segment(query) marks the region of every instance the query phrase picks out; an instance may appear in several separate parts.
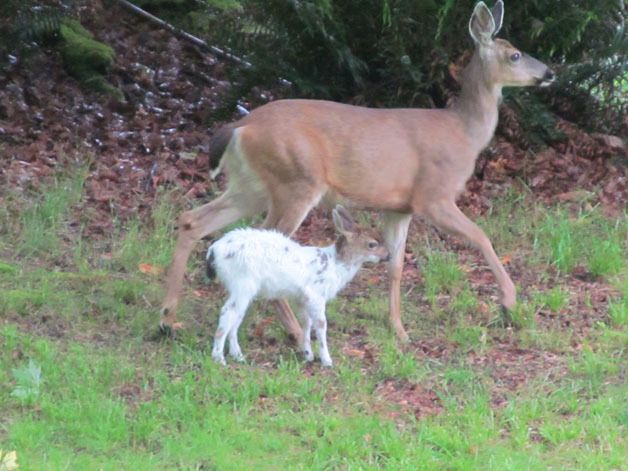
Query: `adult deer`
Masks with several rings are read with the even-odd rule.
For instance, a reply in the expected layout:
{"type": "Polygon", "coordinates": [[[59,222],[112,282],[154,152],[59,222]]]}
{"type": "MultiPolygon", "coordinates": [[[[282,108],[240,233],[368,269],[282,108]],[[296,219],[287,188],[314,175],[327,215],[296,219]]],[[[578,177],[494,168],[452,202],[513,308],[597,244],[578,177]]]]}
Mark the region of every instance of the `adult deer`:
{"type": "MultiPolygon", "coordinates": [[[[203,237],[241,218],[266,212],[264,228],[274,228],[289,236],[295,231],[312,208],[321,203],[382,210],[384,217],[384,239],[390,254],[390,322],[400,340],[409,339],[400,320],[400,284],[406,238],[412,215],[421,215],[443,231],[462,237],[482,252],[498,283],[503,307],[510,310],[516,303],[515,287],[483,231],[459,210],[455,202],[473,171],[477,156],[489,143],[496,127],[502,86],[549,85],[554,79],[554,74],[546,65],[521,52],[504,39],[494,39],[502,24],[504,5],[499,0],[491,10],[481,1],[476,6],[469,21],[469,32],[475,44],[475,51],[469,64],[462,73],[462,92],[456,104],[449,109],[374,109],[316,100],[280,100],[260,107],[244,118],[217,131],[210,144],[210,161],[228,174],[228,188],[219,198],[181,215],[178,224],[178,240],[166,284],[167,291],[162,310],[161,328],[177,328],[175,312],[179,301],[186,264],[194,243],[203,237]]],[[[281,321],[296,340],[301,341],[302,331],[287,303],[281,300],[279,307],[281,321]]]]}

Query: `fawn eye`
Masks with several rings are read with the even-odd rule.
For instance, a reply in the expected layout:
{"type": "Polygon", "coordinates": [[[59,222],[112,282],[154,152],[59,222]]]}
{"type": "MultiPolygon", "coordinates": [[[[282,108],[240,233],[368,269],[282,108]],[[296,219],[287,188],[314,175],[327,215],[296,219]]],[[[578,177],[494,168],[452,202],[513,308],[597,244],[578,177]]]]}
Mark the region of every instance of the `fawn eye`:
{"type": "Polygon", "coordinates": [[[368,243],[368,247],[369,249],[373,249],[377,247],[378,247],[379,244],[375,241],[371,241],[368,243]]]}
{"type": "Polygon", "coordinates": [[[517,62],[519,61],[521,57],[521,53],[519,52],[514,52],[510,57],[511,61],[513,62],[517,62]]]}

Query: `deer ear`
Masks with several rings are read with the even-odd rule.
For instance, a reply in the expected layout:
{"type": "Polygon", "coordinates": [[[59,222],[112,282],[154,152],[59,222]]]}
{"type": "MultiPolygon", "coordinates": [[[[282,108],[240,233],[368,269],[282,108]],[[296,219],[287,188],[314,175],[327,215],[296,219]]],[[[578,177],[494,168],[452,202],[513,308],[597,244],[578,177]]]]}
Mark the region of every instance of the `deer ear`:
{"type": "Polygon", "coordinates": [[[492,15],[495,23],[495,28],[492,35],[493,39],[496,36],[502,27],[503,23],[504,11],[504,4],[502,0],[498,0],[491,10],[492,15]]]}
{"type": "Polygon", "coordinates": [[[343,235],[348,236],[354,233],[355,229],[355,225],[353,221],[349,212],[341,205],[337,205],[335,209],[332,212],[332,216],[335,226],[339,233],[343,235]]]}
{"type": "Polygon", "coordinates": [[[471,16],[469,24],[469,32],[472,38],[477,44],[486,45],[490,44],[492,42],[492,38],[496,29],[496,23],[493,17],[493,15],[484,2],[480,1],[476,6],[471,16]]]}

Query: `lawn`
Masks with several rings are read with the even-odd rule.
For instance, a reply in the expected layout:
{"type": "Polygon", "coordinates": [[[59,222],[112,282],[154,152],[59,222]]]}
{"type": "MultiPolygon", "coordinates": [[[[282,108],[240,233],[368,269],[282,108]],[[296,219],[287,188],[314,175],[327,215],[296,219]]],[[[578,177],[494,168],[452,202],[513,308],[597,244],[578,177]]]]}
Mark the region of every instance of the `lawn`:
{"type": "MultiPolygon", "coordinates": [[[[206,241],[195,251],[179,316],[187,328],[173,340],[157,335],[162,277],[173,250],[174,218],[183,203],[174,192],[157,193],[151,213],[123,222],[111,207],[116,230],[104,235],[89,234],[83,191],[85,173],[60,178],[41,191],[0,190],[0,450],[15,453],[21,470],[127,469],[256,470],[299,469],[479,469],[483,470],[624,469],[628,450],[628,390],[626,379],[628,335],[627,214],[610,217],[587,200],[549,207],[534,201],[531,194],[509,193],[494,202],[493,210],[477,219],[495,245],[519,289],[519,306],[507,317],[499,312],[495,282],[477,252],[417,221],[412,225],[403,284],[403,319],[412,341],[401,346],[387,326],[386,271],[381,267],[366,268],[343,294],[328,306],[330,352],[336,364],[332,370],[304,363],[288,340],[268,303],[255,303],[241,330],[241,344],[249,362],[222,367],[211,362],[210,349],[223,292],[205,278],[202,262],[206,241]]],[[[378,220],[366,213],[361,222],[378,220]]]]}

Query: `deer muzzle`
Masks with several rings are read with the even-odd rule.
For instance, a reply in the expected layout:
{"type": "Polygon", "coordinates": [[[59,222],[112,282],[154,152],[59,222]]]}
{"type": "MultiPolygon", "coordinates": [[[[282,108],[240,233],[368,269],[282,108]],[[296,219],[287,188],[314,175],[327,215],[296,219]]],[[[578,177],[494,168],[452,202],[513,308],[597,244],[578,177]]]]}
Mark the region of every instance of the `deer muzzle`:
{"type": "Polygon", "coordinates": [[[555,81],[556,77],[556,76],[555,72],[551,69],[548,68],[542,78],[538,79],[538,85],[542,87],[548,86],[555,81]]]}

